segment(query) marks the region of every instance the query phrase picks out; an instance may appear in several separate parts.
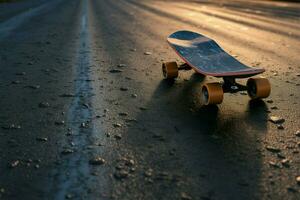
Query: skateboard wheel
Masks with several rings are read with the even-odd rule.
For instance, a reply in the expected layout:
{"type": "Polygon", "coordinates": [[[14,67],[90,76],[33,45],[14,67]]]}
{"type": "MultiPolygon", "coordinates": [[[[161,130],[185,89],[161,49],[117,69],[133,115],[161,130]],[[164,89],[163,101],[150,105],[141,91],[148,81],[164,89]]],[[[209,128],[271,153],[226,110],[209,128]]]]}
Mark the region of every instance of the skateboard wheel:
{"type": "Polygon", "coordinates": [[[223,89],[221,84],[219,83],[207,83],[202,86],[202,95],[203,101],[205,105],[213,105],[222,103],[223,99],[223,89]]]}
{"type": "Polygon", "coordinates": [[[258,99],[265,98],[269,96],[271,91],[271,86],[269,80],[265,78],[249,78],[247,82],[247,89],[248,95],[249,95],[251,99],[258,99]]]}
{"type": "Polygon", "coordinates": [[[176,62],[166,62],[162,64],[162,69],[163,75],[165,78],[166,79],[173,79],[177,77],[178,77],[178,66],[176,62]]]}

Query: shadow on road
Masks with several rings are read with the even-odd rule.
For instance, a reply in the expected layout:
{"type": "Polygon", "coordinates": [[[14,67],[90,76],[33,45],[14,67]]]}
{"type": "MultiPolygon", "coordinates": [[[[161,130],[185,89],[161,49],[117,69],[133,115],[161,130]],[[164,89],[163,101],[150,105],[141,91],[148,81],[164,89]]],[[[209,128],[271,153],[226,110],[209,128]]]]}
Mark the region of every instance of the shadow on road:
{"type": "Polygon", "coordinates": [[[171,84],[165,81],[161,81],[154,93],[152,98],[146,106],[150,111],[140,113],[136,118],[139,123],[144,125],[141,133],[140,125],[130,127],[125,134],[126,137],[124,145],[135,152],[139,152],[139,156],[143,157],[142,165],[153,169],[158,175],[161,171],[165,171],[171,176],[181,177],[182,181],[187,185],[178,188],[176,185],[165,180],[156,181],[151,187],[154,198],[161,198],[167,195],[174,194],[183,188],[191,194],[205,198],[228,199],[255,199],[259,193],[259,186],[261,170],[261,159],[259,138],[263,137],[266,132],[267,112],[266,104],[262,101],[249,101],[245,108],[247,110],[240,112],[236,112],[230,109],[214,106],[202,107],[194,100],[199,97],[199,88],[205,78],[194,74],[189,81],[171,84]],[[192,103],[197,104],[192,106],[196,109],[191,108],[192,103]],[[155,135],[160,135],[158,140],[155,135]],[[166,188],[166,182],[169,184],[166,188]]]}

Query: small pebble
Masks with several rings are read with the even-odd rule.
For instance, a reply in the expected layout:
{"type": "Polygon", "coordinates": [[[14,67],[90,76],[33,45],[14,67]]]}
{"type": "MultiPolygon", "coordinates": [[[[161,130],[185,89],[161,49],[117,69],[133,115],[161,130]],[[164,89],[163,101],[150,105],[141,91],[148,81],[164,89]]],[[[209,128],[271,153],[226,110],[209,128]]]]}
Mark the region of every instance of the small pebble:
{"type": "Polygon", "coordinates": [[[10,124],[11,125],[3,126],[2,125],[2,129],[21,129],[21,126],[20,125],[10,124]]]}
{"type": "Polygon", "coordinates": [[[139,109],[145,111],[143,110],[147,110],[147,108],[145,107],[139,107],[139,109]]]}
{"type": "Polygon", "coordinates": [[[55,125],[64,125],[65,123],[63,120],[61,121],[55,121],[55,125]]]}
{"type": "Polygon", "coordinates": [[[120,115],[118,116],[128,116],[128,113],[124,112],[122,112],[118,114],[120,115]]]}
{"type": "Polygon", "coordinates": [[[275,168],[280,168],[280,165],[279,164],[274,162],[275,161],[271,161],[270,160],[269,165],[275,168]]]}
{"type": "Polygon", "coordinates": [[[13,84],[20,84],[21,82],[17,80],[10,82],[13,84]]]}
{"type": "Polygon", "coordinates": [[[75,94],[71,93],[65,93],[61,95],[59,96],[61,97],[75,97],[75,94]]]}
{"type": "Polygon", "coordinates": [[[286,159],[282,159],[284,160],[281,160],[281,164],[286,167],[290,167],[290,160],[286,159]]]}
{"type": "Polygon", "coordinates": [[[39,89],[40,87],[40,85],[27,85],[29,86],[25,86],[25,88],[35,89],[39,89]]]}
{"type": "Polygon", "coordinates": [[[277,153],[281,151],[280,149],[272,146],[266,146],[266,149],[271,152],[277,153]]]}
{"type": "Polygon", "coordinates": [[[86,128],[87,126],[88,125],[84,122],[83,121],[80,125],[80,128],[86,128]]]}
{"type": "Polygon", "coordinates": [[[129,174],[128,171],[124,170],[118,170],[118,171],[114,173],[114,177],[119,180],[121,180],[128,177],[129,174]]]}
{"type": "Polygon", "coordinates": [[[10,168],[16,168],[20,163],[20,161],[18,160],[14,160],[16,161],[12,161],[10,164],[10,168]]]}
{"type": "Polygon", "coordinates": [[[282,124],[278,124],[277,127],[277,129],[281,130],[285,129],[284,128],[282,124]]]}
{"type": "Polygon", "coordinates": [[[39,141],[44,142],[48,141],[48,138],[44,137],[37,137],[36,140],[39,141]]]}
{"type": "Polygon", "coordinates": [[[287,158],[281,153],[277,153],[277,157],[283,159],[287,158]]]}
{"type": "Polygon", "coordinates": [[[39,103],[39,105],[40,108],[45,108],[50,107],[50,104],[47,102],[43,102],[39,103]]]}
{"type": "Polygon", "coordinates": [[[95,157],[97,158],[92,158],[94,159],[89,160],[89,164],[94,165],[102,165],[106,162],[105,161],[104,159],[100,157],[95,157]]]}
{"type": "Polygon", "coordinates": [[[88,109],[89,107],[89,105],[85,103],[83,103],[82,106],[88,109]]]}
{"type": "Polygon", "coordinates": [[[275,124],[279,124],[284,122],[285,120],[283,118],[276,116],[272,116],[269,118],[269,122],[270,121],[275,124]]]}
{"type": "Polygon", "coordinates": [[[128,88],[124,87],[121,87],[120,90],[123,91],[128,91],[128,88]]]}
{"type": "Polygon", "coordinates": [[[65,199],[72,199],[73,197],[73,195],[71,194],[66,194],[65,199]]]}
{"type": "Polygon", "coordinates": [[[124,64],[118,64],[118,67],[122,67],[120,68],[125,67],[128,65],[124,64]]]}
{"type": "Polygon", "coordinates": [[[121,134],[116,134],[114,137],[119,140],[123,137],[122,136],[121,134]]]}
{"type": "Polygon", "coordinates": [[[65,149],[60,153],[64,155],[70,154],[75,152],[73,151],[75,150],[69,149],[65,149]]]}
{"type": "Polygon", "coordinates": [[[187,194],[188,193],[182,192],[181,195],[181,199],[184,200],[192,200],[192,197],[187,194]]]}
{"type": "Polygon", "coordinates": [[[153,172],[153,170],[151,169],[149,169],[144,172],[145,177],[151,177],[153,172]]]}
{"type": "Polygon", "coordinates": [[[119,69],[118,69],[113,69],[108,72],[113,73],[119,73],[123,71],[119,69]]]}
{"type": "Polygon", "coordinates": [[[112,125],[116,128],[121,127],[123,126],[119,123],[116,123],[112,125]]]}

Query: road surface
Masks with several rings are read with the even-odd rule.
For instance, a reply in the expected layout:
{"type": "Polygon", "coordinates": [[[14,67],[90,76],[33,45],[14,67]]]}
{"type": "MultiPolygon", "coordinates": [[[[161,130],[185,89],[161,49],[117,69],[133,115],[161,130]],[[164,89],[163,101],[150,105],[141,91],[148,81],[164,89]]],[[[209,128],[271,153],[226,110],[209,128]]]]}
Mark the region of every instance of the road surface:
{"type": "Polygon", "coordinates": [[[0,165],[0,191],[1,199],[211,199],[300,199],[300,143],[300,108],[299,104],[300,92],[300,4],[272,1],[200,1],[124,0],[120,1],[100,0],[29,0],[12,3],[0,3],[0,165]],[[265,75],[272,84],[272,95],[264,101],[251,102],[245,93],[226,94],[222,105],[211,107],[202,107],[199,90],[204,82],[220,80],[198,75],[192,71],[182,72],[173,84],[162,79],[161,66],[162,61],[181,61],[167,44],[165,40],[170,33],[181,29],[196,31],[215,39],[225,50],[247,65],[267,68],[265,75]],[[281,117],[281,125],[276,125],[268,119],[273,116],[281,117]]]}

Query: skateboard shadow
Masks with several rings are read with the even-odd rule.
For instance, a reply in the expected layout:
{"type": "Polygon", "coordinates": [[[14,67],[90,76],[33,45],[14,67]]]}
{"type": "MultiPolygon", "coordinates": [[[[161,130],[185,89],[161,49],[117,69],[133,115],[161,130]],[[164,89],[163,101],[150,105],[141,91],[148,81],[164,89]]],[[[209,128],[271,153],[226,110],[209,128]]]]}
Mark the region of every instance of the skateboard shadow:
{"type": "MultiPolygon", "coordinates": [[[[260,138],[263,138],[267,128],[267,105],[262,101],[250,101],[245,105],[244,110],[235,111],[230,109],[230,105],[222,106],[200,106],[196,100],[199,96],[199,91],[206,77],[193,74],[188,81],[176,81],[172,83],[164,80],[161,81],[154,92],[152,98],[147,105],[150,111],[140,113],[136,118],[143,126],[143,134],[138,133],[139,125],[131,126],[127,131],[128,135],[126,143],[134,149],[138,143],[139,148],[144,147],[150,147],[144,149],[143,154],[146,159],[144,164],[155,171],[166,171],[171,175],[181,177],[183,182],[189,182],[185,190],[190,192],[191,195],[199,195],[203,198],[222,199],[256,199],[259,192],[259,186],[262,164],[262,157],[258,151],[261,147],[260,138]],[[160,116],[154,119],[153,116],[160,116]]],[[[155,197],[159,198],[164,196],[163,191],[159,188],[164,184],[160,182],[156,182],[152,189],[155,197]]],[[[167,189],[176,192],[175,183],[169,183],[171,188],[167,189]]]]}
{"type": "Polygon", "coordinates": [[[263,100],[251,100],[248,102],[245,119],[249,122],[252,127],[257,129],[259,130],[266,131],[267,127],[268,113],[268,108],[266,104],[263,100]]]}

